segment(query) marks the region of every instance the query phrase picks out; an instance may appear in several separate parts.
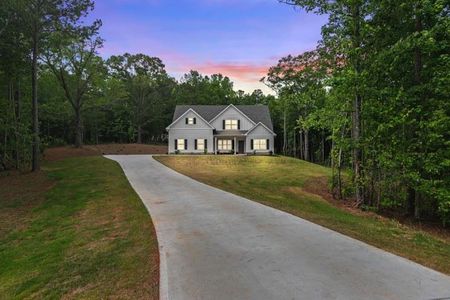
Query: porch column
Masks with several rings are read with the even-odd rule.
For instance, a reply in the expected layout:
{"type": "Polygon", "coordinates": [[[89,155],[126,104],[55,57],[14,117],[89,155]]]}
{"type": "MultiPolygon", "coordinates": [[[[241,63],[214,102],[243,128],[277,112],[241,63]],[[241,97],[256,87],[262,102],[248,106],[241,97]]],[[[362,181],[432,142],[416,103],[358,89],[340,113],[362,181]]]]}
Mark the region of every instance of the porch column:
{"type": "Polygon", "coordinates": [[[237,152],[236,150],[237,146],[237,140],[235,136],[234,138],[234,153],[236,156],[237,152]]]}
{"type": "Polygon", "coordinates": [[[217,155],[217,148],[218,146],[217,141],[217,137],[214,137],[214,154],[217,155]]]}

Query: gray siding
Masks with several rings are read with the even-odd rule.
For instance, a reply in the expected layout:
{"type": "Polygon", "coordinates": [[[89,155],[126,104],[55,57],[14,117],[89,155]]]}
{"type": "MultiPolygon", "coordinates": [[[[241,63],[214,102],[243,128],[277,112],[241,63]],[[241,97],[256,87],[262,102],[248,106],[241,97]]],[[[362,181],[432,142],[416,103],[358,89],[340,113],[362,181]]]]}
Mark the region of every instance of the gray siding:
{"type": "Polygon", "coordinates": [[[254,125],[253,123],[248,120],[248,118],[238,111],[238,110],[231,106],[224,112],[215,120],[211,123],[212,126],[218,130],[223,130],[223,120],[230,119],[236,120],[240,120],[240,130],[247,130],[251,129],[254,125]]]}
{"type": "Polygon", "coordinates": [[[248,153],[252,153],[255,151],[258,153],[266,153],[270,151],[274,152],[274,138],[273,134],[260,124],[258,126],[247,135],[246,142],[246,152],[248,153]],[[254,139],[269,139],[269,149],[267,150],[252,150],[251,147],[251,140],[254,139]]]}
{"type": "MultiPolygon", "coordinates": [[[[229,119],[240,120],[240,131],[248,131],[254,127],[254,123],[233,106],[229,106],[227,110],[223,112],[220,116],[209,125],[207,121],[204,121],[197,113],[190,111],[180,117],[168,130],[168,152],[171,154],[175,153],[175,139],[182,139],[187,140],[187,149],[178,149],[180,153],[202,154],[205,150],[195,150],[195,139],[207,139],[207,153],[214,153],[215,149],[214,140],[214,130],[211,126],[218,130],[223,131],[223,120],[229,119]],[[192,118],[190,117],[196,118],[196,124],[186,124],[186,118],[192,118]]],[[[246,137],[241,137],[240,139],[245,138],[245,152],[249,154],[253,153],[255,151],[258,153],[267,153],[271,151],[274,152],[274,136],[270,130],[266,129],[263,125],[259,124],[256,128],[251,131],[246,137]],[[269,140],[269,149],[257,150],[251,150],[251,139],[262,139],[269,140]]],[[[235,146],[237,147],[237,142],[235,146]]]]}
{"type": "Polygon", "coordinates": [[[209,128],[211,127],[196,114],[191,111],[189,111],[183,116],[174,124],[169,128],[172,129],[190,129],[209,128]],[[194,125],[185,124],[185,119],[188,118],[192,118],[196,118],[196,124],[194,125]]]}
{"type": "Polygon", "coordinates": [[[213,153],[213,131],[207,123],[202,120],[199,116],[192,112],[189,112],[179,120],[168,130],[169,134],[168,141],[168,153],[175,153],[175,139],[187,139],[188,146],[187,150],[179,149],[180,153],[204,153],[204,150],[195,150],[195,139],[207,139],[207,149],[208,153],[213,153]],[[185,124],[185,118],[189,117],[196,117],[196,124],[194,125],[185,124]]]}

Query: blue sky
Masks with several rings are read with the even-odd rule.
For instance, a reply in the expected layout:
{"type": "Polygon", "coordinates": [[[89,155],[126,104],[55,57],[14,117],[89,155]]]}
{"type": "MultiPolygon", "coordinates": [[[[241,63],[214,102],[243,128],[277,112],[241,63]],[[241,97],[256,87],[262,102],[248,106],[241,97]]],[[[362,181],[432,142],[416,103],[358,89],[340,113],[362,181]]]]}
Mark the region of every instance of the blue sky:
{"type": "Polygon", "coordinates": [[[169,73],[177,79],[190,70],[197,70],[203,74],[221,73],[231,78],[235,83],[235,89],[242,89],[249,92],[257,88],[269,91],[263,84],[259,83],[259,79],[266,74],[269,67],[275,64],[279,58],[288,54],[298,54],[306,50],[314,49],[320,37],[321,26],[326,22],[326,16],[318,16],[284,4],[280,4],[277,0],[97,0],[95,9],[91,17],[103,19],[101,34],[106,41],[104,47],[100,52],[104,58],[114,54],[131,53],[142,53],[159,57],[163,60],[169,73]]]}

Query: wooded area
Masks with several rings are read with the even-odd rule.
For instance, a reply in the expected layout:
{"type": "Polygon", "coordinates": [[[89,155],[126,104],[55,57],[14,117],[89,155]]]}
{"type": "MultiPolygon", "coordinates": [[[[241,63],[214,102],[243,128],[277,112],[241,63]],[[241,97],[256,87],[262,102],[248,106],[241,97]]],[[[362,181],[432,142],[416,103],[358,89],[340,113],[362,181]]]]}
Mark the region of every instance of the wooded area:
{"type": "Polygon", "coordinates": [[[104,41],[99,35],[101,19],[86,25],[86,17],[94,8],[94,1],[88,0],[7,0],[0,3],[0,67],[1,85],[0,106],[2,113],[0,121],[0,132],[2,141],[0,145],[0,170],[13,168],[39,170],[39,155],[46,147],[69,144],[80,147],[84,144],[111,143],[166,143],[166,127],[171,121],[176,104],[194,104],[267,103],[274,96],[265,96],[259,89],[251,94],[233,90],[233,84],[230,79],[219,74],[204,76],[196,71],[191,71],[178,81],[169,76],[161,59],[144,54],[126,54],[112,56],[107,59],[100,57],[98,52],[104,41]]]}
{"type": "Polygon", "coordinates": [[[220,74],[206,76],[192,70],[178,81],[168,74],[161,59],[144,54],[122,54],[103,59],[98,52],[104,42],[99,33],[101,19],[87,25],[86,17],[94,8],[94,0],[2,0],[0,7],[0,169],[39,169],[40,154],[45,147],[70,144],[80,147],[84,144],[111,143],[166,143],[165,128],[170,122],[176,104],[269,104],[277,136],[276,142],[278,153],[330,166],[334,169],[330,187],[337,199],[355,199],[355,206],[378,211],[387,210],[420,219],[438,220],[444,224],[450,223],[450,22],[448,1],[364,0],[285,0],[281,2],[315,13],[329,15],[329,21],[322,29],[322,38],[316,49],[300,54],[281,58],[262,81],[276,91],[276,96],[264,95],[259,89],[250,94],[234,90],[230,79],[220,74]]]}
{"type": "Polygon", "coordinates": [[[389,209],[417,218],[441,219],[444,224],[450,222],[450,120],[449,116],[450,102],[450,9],[448,1],[438,1],[383,0],[379,1],[347,0],[340,1],[284,0],[286,4],[300,7],[312,13],[329,15],[329,21],[322,29],[322,39],[316,49],[297,56],[283,57],[276,66],[272,67],[264,80],[277,91],[278,120],[282,120],[283,132],[283,152],[308,160],[331,165],[334,172],[331,187],[336,198],[342,198],[355,195],[355,206],[376,210],[389,209]],[[342,169],[351,168],[351,184],[342,185],[342,169]]]}

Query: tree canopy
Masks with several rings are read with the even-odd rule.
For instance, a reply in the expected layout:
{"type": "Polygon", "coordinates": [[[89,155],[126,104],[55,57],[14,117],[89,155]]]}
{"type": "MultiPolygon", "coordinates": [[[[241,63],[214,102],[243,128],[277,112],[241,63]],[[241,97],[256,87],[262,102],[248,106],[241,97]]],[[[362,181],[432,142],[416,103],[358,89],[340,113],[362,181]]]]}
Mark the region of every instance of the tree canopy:
{"type": "Polygon", "coordinates": [[[230,78],[221,74],[204,75],[193,69],[177,80],[170,75],[161,59],[148,53],[119,54],[103,58],[99,53],[104,41],[100,35],[101,19],[87,22],[89,13],[94,9],[94,0],[2,0],[0,4],[0,139],[0,169],[39,169],[39,160],[44,147],[71,144],[77,145],[114,142],[165,143],[167,139],[165,127],[170,123],[176,104],[269,104],[277,137],[275,144],[276,152],[332,167],[331,191],[335,197],[361,208],[382,212],[387,211],[417,219],[438,220],[445,224],[450,223],[450,8],[447,0],[319,0],[280,0],[281,4],[299,7],[311,13],[326,15],[329,21],[322,27],[322,37],[316,49],[280,58],[261,81],[273,89],[275,96],[264,94],[260,89],[249,93],[236,91],[230,78]]]}

